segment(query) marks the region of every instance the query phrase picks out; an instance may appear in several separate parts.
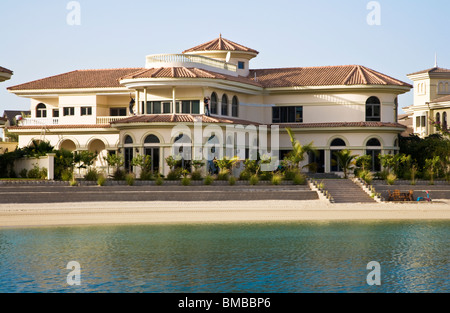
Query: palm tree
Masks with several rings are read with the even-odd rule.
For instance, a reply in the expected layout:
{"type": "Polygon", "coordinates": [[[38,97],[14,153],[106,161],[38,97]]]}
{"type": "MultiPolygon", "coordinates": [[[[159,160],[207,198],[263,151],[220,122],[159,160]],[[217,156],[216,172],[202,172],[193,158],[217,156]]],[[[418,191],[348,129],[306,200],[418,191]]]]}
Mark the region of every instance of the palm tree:
{"type": "Polygon", "coordinates": [[[299,166],[300,162],[304,161],[305,157],[305,153],[312,152],[316,153],[317,152],[313,144],[313,142],[310,143],[305,145],[301,145],[301,144],[298,140],[294,138],[292,131],[290,128],[286,128],[286,130],[288,134],[289,135],[293,150],[289,153],[289,161],[291,161],[296,168],[299,169],[299,166]]]}
{"type": "Polygon", "coordinates": [[[355,162],[355,157],[356,159],[357,155],[352,155],[350,150],[345,149],[340,151],[334,152],[334,154],[337,158],[337,160],[344,173],[344,177],[348,179],[348,172],[352,167],[352,166],[355,162]]]}

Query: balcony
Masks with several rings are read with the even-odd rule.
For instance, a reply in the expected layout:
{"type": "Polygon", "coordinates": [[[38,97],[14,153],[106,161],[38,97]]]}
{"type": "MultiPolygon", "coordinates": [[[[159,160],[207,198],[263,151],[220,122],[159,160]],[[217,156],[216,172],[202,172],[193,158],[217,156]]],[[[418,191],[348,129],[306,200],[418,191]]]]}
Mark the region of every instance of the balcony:
{"type": "Polygon", "coordinates": [[[69,118],[24,118],[19,122],[19,126],[39,126],[62,125],[103,125],[108,124],[115,121],[129,117],[130,116],[106,116],[90,117],[88,121],[85,117],[75,117],[73,116],[69,118]],[[91,122],[95,119],[95,123],[91,122]]]}
{"type": "Polygon", "coordinates": [[[204,56],[196,55],[174,54],[158,54],[156,55],[151,55],[147,56],[146,61],[146,68],[171,67],[193,67],[216,71],[231,75],[236,75],[237,70],[237,66],[233,64],[210,58],[204,56]]]}

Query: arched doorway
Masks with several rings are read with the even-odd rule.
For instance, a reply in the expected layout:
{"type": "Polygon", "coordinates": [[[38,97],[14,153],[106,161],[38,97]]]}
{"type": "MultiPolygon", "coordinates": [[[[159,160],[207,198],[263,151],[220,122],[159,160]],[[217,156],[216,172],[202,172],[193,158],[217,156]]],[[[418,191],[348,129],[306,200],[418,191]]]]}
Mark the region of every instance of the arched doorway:
{"type": "Polygon", "coordinates": [[[379,157],[381,153],[381,148],[382,150],[381,144],[379,140],[375,138],[372,138],[367,142],[366,147],[366,155],[370,155],[371,157],[371,171],[373,171],[377,172],[381,171],[381,163],[379,157]]]}
{"type": "Polygon", "coordinates": [[[96,153],[97,154],[97,158],[95,159],[94,166],[97,167],[106,167],[107,165],[105,159],[104,159],[107,155],[106,145],[105,144],[102,140],[98,139],[94,139],[89,143],[88,150],[90,152],[96,153]]]}
{"type": "Polygon", "coordinates": [[[341,170],[340,164],[339,164],[337,156],[336,157],[335,153],[340,151],[346,149],[346,144],[344,140],[340,138],[336,138],[331,142],[330,147],[330,155],[331,153],[330,159],[331,163],[330,166],[331,172],[340,172],[341,170]]]}
{"type": "Polygon", "coordinates": [[[129,173],[133,171],[133,166],[131,165],[133,157],[133,144],[134,142],[132,137],[128,135],[127,135],[124,140],[124,163],[125,171],[129,173]]]}
{"type": "Polygon", "coordinates": [[[180,158],[181,160],[181,167],[190,171],[191,170],[192,150],[192,142],[189,136],[185,134],[181,133],[175,138],[173,148],[173,156],[176,158],[180,158]]]}
{"type": "Polygon", "coordinates": [[[72,152],[76,150],[76,145],[73,141],[69,139],[66,139],[62,141],[60,145],[60,149],[63,149],[72,152]]]}
{"type": "Polygon", "coordinates": [[[154,172],[159,172],[160,170],[160,141],[158,137],[154,135],[151,134],[146,137],[144,141],[144,153],[145,155],[150,157],[151,161],[151,171],[154,172]]]}

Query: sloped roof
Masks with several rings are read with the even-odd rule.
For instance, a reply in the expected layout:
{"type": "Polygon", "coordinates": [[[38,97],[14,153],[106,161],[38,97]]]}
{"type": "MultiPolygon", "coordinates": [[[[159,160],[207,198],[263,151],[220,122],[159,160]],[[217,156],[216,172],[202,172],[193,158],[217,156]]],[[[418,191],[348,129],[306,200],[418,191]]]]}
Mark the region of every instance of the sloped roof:
{"type": "Polygon", "coordinates": [[[363,66],[357,65],[347,65],[345,66],[304,67],[294,68],[262,69],[250,71],[249,79],[255,79],[266,88],[286,87],[307,86],[321,86],[344,85],[394,85],[399,86],[412,87],[411,85],[378,72],[363,66]]]}
{"type": "Polygon", "coordinates": [[[331,122],[329,123],[303,123],[281,124],[272,124],[275,125],[280,125],[280,127],[291,128],[327,128],[350,127],[382,127],[405,128],[407,127],[398,123],[378,122],[331,122]]]}
{"type": "Polygon", "coordinates": [[[6,88],[9,90],[31,90],[60,89],[107,88],[122,87],[119,82],[119,78],[137,71],[143,68],[124,68],[122,69],[78,70],[58,75],[45,78],[38,80],[6,88]]]}
{"type": "Polygon", "coordinates": [[[187,50],[183,51],[183,53],[195,52],[202,51],[241,51],[254,53],[259,55],[259,52],[253,49],[244,46],[224,38],[220,34],[219,38],[218,38],[196,46],[187,50]]]}
{"type": "Polygon", "coordinates": [[[408,74],[408,76],[413,75],[428,73],[450,73],[450,69],[447,69],[438,67],[434,67],[432,68],[420,71],[414,73],[408,74]]]}
{"type": "Polygon", "coordinates": [[[12,126],[14,123],[14,118],[18,115],[27,114],[25,115],[30,115],[31,113],[31,111],[17,110],[5,110],[3,114],[3,117],[7,119],[10,123],[12,126]]]}
{"type": "Polygon", "coordinates": [[[0,72],[11,74],[13,74],[13,71],[10,70],[6,68],[0,66],[0,72]]]}
{"type": "Polygon", "coordinates": [[[146,78],[200,78],[219,79],[243,83],[266,88],[310,86],[357,85],[389,85],[411,87],[411,85],[360,65],[347,65],[343,66],[305,67],[292,68],[262,69],[251,70],[248,77],[227,75],[203,69],[180,67],[156,68],[147,69],[143,68],[108,69],[90,70],[78,70],[26,83],[7,88],[12,91],[19,90],[77,89],[96,88],[118,88],[123,87],[119,81],[123,79],[146,78]]]}
{"type": "Polygon", "coordinates": [[[446,95],[448,96],[444,96],[436,99],[430,102],[433,103],[448,102],[450,101],[450,95],[446,95]]]}
{"type": "Polygon", "coordinates": [[[229,124],[252,125],[258,125],[258,123],[252,122],[245,120],[231,118],[221,117],[211,117],[203,115],[183,114],[152,114],[150,115],[140,115],[134,116],[116,121],[111,123],[112,125],[116,124],[129,123],[179,123],[177,122],[190,123],[198,122],[207,123],[225,123],[229,124]]]}
{"type": "Polygon", "coordinates": [[[249,84],[257,86],[261,86],[261,84],[252,80],[242,76],[237,76],[239,77],[214,72],[202,69],[195,68],[177,67],[168,67],[166,68],[159,68],[143,69],[123,77],[121,79],[151,78],[201,78],[220,79],[227,80],[249,84]]]}

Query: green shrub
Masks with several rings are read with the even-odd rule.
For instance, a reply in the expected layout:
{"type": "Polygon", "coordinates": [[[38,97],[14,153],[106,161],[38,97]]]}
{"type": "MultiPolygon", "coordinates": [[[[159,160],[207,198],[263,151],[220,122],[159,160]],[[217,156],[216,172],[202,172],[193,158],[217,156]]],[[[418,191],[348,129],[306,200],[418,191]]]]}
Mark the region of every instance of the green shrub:
{"type": "Polygon", "coordinates": [[[97,170],[95,169],[89,169],[85,176],[84,174],[84,179],[87,181],[97,181],[99,177],[99,174],[97,170]]]}
{"type": "Polygon", "coordinates": [[[373,175],[370,171],[366,170],[359,172],[359,177],[368,184],[372,184],[371,183],[373,180],[373,175]]]}
{"type": "Polygon", "coordinates": [[[125,170],[121,169],[116,169],[113,175],[113,179],[117,181],[121,181],[126,179],[126,174],[125,170]]]}
{"type": "Polygon", "coordinates": [[[388,185],[393,185],[397,179],[397,176],[394,174],[388,174],[386,177],[386,181],[388,185]]]}
{"type": "Polygon", "coordinates": [[[45,180],[43,179],[47,179],[48,175],[48,172],[47,167],[46,169],[45,167],[41,169],[39,173],[40,177],[40,179],[45,180]]]}
{"type": "Polygon", "coordinates": [[[28,171],[28,178],[33,179],[39,179],[41,178],[41,174],[40,169],[38,165],[35,165],[33,168],[28,171]]]}
{"type": "Polygon", "coordinates": [[[255,174],[256,175],[252,175],[249,180],[250,185],[257,185],[259,181],[259,179],[257,175],[255,174]]]}
{"type": "Polygon", "coordinates": [[[180,168],[177,168],[173,170],[170,170],[167,176],[167,180],[173,181],[176,180],[180,180],[180,179],[182,175],[182,171],[184,171],[180,168]]]}
{"type": "Polygon", "coordinates": [[[103,174],[99,174],[98,176],[97,183],[98,186],[104,186],[106,183],[106,178],[103,174]]]}
{"type": "Polygon", "coordinates": [[[70,182],[70,186],[75,187],[73,186],[78,186],[78,182],[75,180],[71,180],[70,182]]]}
{"type": "Polygon", "coordinates": [[[127,175],[126,173],[125,179],[127,183],[128,186],[133,186],[135,182],[135,175],[132,173],[128,173],[127,175]]]}
{"type": "Polygon", "coordinates": [[[201,181],[203,179],[201,171],[197,170],[193,172],[192,171],[191,178],[192,180],[197,181],[201,181]]]}
{"type": "Polygon", "coordinates": [[[204,180],[204,184],[206,185],[210,185],[214,182],[214,178],[210,175],[207,175],[204,180]]]}
{"type": "Polygon", "coordinates": [[[28,173],[27,169],[22,169],[19,174],[21,178],[26,178],[28,177],[28,173]]]}
{"type": "Polygon", "coordinates": [[[159,186],[163,185],[164,181],[164,179],[160,176],[158,176],[155,180],[155,185],[159,186]]]}
{"type": "Polygon", "coordinates": [[[273,175],[271,181],[273,185],[280,185],[283,179],[284,178],[280,175],[278,174],[274,174],[276,175],[273,175]]]}
{"type": "Polygon", "coordinates": [[[222,170],[218,173],[217,178],[217,180],[222,181],[227,181],[229,178],[229,171],[227,170],[222,170]]]}
{"type": "Polygon", "coordinates": [[[73,177],[73,172],[69,169],[64,169],[63,171],[62,169],[61,175],[61,179],[64,181],[71,181],[73,177]]]}
{"type": "Polygon", "coordinates": [[[143,170],[142,170],[140,174],[140,180],[146,181],[153,180],[154,178],[153,173],[151,171],[143,170]]]}
{"type": "Polygon", "coordinates": [[[294,178],[299,172],[295,170],[286,170],[286,172],[284,174],[284,179],[287,180],[292,181],[294,178]]]}
{"type": "Polygon", "coordinates": [[[241,172],[239,176],[239,179],[242,180],[248,181],[250,179],[251,175],[251,173],[249,171],[245,170],[241,172]]]}
{"type": "Polygon", "coordinates": [[[269,171],[262,171],[260,175],[260,179],[264,181],[271,181],[273,176],[273,173],[269,171]]]}
{"type": "Polygon", "coordinates": [[[184,186],[189,186],[191,183],[191,178],[190,178],[186,176],[187,177],[183,177],[181,180],[181,184],[184,186]]]}
{"type": "Polygon", "coordinates": [[[294,185],[302,185],[306,184],[306,176],[300,173],[298,173],[294,176],[293,181],[292,179],[294,185]]]}
{"type": "Polygon", "coordinates": [[[236,184],[236,178],[234,176],[230,176],[228,181],[230,186],[232,186],[236,184]]]}

